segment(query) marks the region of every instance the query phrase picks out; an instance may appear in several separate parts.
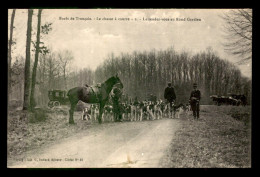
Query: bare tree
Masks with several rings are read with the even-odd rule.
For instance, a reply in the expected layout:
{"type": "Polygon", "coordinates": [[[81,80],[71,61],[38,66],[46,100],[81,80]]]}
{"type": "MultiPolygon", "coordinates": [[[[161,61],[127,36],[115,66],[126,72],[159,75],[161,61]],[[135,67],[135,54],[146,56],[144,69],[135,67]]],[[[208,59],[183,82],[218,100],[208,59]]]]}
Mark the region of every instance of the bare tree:
{"type": "Polygon", "coordinates": [[[63,51],[62,51],[58,53],[58,57],[60,61],[60,64],[63,76],[64,82],[64,88],[67,89],[67,83],[66,79],[67,81],[68,67],[69,63],[73,60],[73,56],[71,51],[67,50],[63,51]]]}
{"type": "Polygon", "coordinates": [[[41,21],[41,17],[42,9],[39,9],[38,12],[38,16],[37,33],[36,45],[35,48],[36,48],[35,55],[35,59],[33,68],[32,77],[31,89],[30,102],[30,109],[33,110],[35,105],[34,94],[36,78],[36,74],[38,62],[38,58],[40,50],[40,37],[41,21]]]}
{"type": "Polygon", "coordinates": [[[12,51],[11,50],[13,42],[13,30],[14,26],[13,23],[14,25],[15,9],[13,9],[12,16],[11,15],[10,31],[10,35],[8,50],[8,101],[9,103],[9,98],[10,94],[11,84],[10,80],[11,78],[11,59],[12,61],[11,53],[12,51]]]}
{"type": "Polygon", "coordinates": [[[37,77],[37,71],[39,56],[40,54],[45,55],[49,53],[50,52],[48,48],[45,45],[44,47],[44,42],[40,41],[43,36],[41,36],[41,33],[45,35],[49,33],[48,32],[52,30],[52,26],[51,28],[52,23],[48,23],[42,26],[41,25],[41,21],[42,9],[39,9],[38,12],[38,19],[37,28],[36,41],[35,43],[33,42],[35,49],[35,59],[33,67],[32,75],[31,88],[30,103],[30,107],[31,111],[33,111],[35,106],[36,105],[34,91],[35,93],[35,85],[39,83],[39,82],[36,81],[37,77]]]}
{"type": "Polygon", "coordinates": [[[234,55],[239,57],[240,59],[237,64],[242,64],[247,62],[251,59],[252,55],[252,10],[250,9],[238,9],[236,10],[230,10],[230,12],[224,14],[222,17],[226,23],[224,26],[224,29],[227,34],[226,37],[227,41],[224,45],[226,51],[234,55]]]}
{"type": "Polygon", "coordinates": [[[25,69],[24,74],[24,95],[23,110],[27,110],[29,106],[29,102],[30,86],[30,57],[31,43],[31,39],[32,23],[32,19],[33,11],[34,10],[30,9],[28,11],[28,15],[27,32],[26,49],[25,69]]]}
{"type": "Polygon", "coordinates": [[[23,94],[24,74],[24,57],[20,56],[16,56],[15,59],[15,60],[10,69],[10,76],[9,81],[11,85],[10,88],[10,90],[8,90],[9,95],[8,96],[9,101],[13,98],[18,100],[21,101],[23,100],[23,94]]]}
{"type": "Polygon", "coordinates": [[[48,87],[49,89],[53,89],[54,87],[54,81],[56,76],[57,76],[60,71],[59,71],[61,67],[60,68],[60,63],[57,58],[55,53],[51,52],[46,56],[46,71],[48,74],[47,73],[48,79],[48,87]]]}
{"type": "Polygon", "coordinates": [[[206,52],[203,52],[201,56],[203,60],[204,68],[204,75],[205,93],[206,91],[205,95],[210,95],[211,93],[211,89],[212,81],[214,74],[214,69],[216,65],[216,55],[212,48],[210,47],[209,46],[206,50],[206,52]]]}

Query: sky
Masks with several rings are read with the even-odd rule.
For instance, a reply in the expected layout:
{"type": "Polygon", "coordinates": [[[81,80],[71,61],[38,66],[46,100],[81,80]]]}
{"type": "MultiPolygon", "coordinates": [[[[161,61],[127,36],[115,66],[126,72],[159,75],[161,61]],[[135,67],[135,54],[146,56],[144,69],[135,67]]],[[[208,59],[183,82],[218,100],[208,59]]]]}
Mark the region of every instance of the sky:
{"type": "MultiPolygon", "coordinates": [[[[220,16],[229,9],[134,9],[44,9],[42,15],[42,24],[48,23],[52,23],[52,31],[47,35],[42,37],[42,41],[54,51],[70,50],[73,54],[74,60],[71,67],[79,69],[87,67],[94,69],[99,65],[112,53],[116,56],[122,53],[131,53],[134,51],[165,50],[171,47],[178,51],[186,50],[194,54],[206,50],[207,47],[212,47],[222,59],[225,59],[233,63],[237,62],[238,58],[226,53],[222,44],[224,42],[223,21],[220,16]],[[173,21],[164,21],[163,19],[175,20],[173,21]],[[183,18],[186,21],[178,21],[183,18]],[[196,21],[190,21],[189,19],[198,20],[196,21]]],[[[28,14],[26,9],[17,9],[14,24],[14,36],[16,43],[13,52],[13,57],[20,55],[25,56],[25,46],[28,14]]],[[[251,78],[252,74],[251,60],[249,63],[242,65],[237,65],[241,71],[242,75],[251,78]]],[[[33,34],[32,39],[36,39],[37,10],[34,10],[33,23],[33,34]]],[[[9,9],[8,16],[10,22],[12,9],[9,9]]]]}

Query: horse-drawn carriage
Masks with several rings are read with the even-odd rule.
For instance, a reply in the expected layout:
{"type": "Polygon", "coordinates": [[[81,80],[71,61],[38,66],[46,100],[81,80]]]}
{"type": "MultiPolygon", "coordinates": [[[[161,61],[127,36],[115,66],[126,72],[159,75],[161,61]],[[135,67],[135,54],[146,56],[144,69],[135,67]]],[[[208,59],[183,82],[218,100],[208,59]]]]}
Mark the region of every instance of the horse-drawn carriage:
{"type": "Polygon", "coordinates": [[[247,103],[246,96],[244,95],[234,94],[228,93],[227,95],[229,96],[220,96],[216,95],[212,95],[209,97],[213,99],[211,100],[216,103],[218,106],[223,105],[234,105],[238,106],[241,105],[245,106],[247,103]]]}
{"type": "Polygon", "coordinates": [[[67,92],[63,90],[49,90],[48,92],[48,96],[50,101],[48,102],[48,106],[51,108],[57,106],[64,105],[69,103],[69,100],[67,96],[67,92]]]}

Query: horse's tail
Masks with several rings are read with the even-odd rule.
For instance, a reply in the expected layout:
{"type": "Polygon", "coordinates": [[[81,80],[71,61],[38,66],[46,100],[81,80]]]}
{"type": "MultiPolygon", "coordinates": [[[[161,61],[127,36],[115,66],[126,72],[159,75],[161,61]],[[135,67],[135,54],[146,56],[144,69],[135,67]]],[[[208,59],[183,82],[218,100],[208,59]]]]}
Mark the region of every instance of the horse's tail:
{"type": "Polygon", "coordinates": [[[70,89],[67,93],[68,98],[70,95],[70,91],[71,91],[70,89]]]}
{"type": "Polygon", "coordinates": [[[75,90],[75,88],[72,88],[74,89],[70,89],[67,93],[67,95],[69,98],[72,94],[73,90],[75,90]]]}

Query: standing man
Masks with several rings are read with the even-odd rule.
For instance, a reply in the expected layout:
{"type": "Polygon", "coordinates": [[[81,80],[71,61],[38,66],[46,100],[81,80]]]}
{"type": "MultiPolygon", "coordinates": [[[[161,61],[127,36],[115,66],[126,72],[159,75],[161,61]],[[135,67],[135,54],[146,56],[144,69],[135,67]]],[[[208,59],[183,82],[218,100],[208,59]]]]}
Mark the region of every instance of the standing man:
{"type": "Polygon", "coordinates": [[[191,93],[189,103],[190,101],[191,108],[193,112],[194,119],[196,119],[196,117],[198,121],[199,115],[199,102],[201,98],[201,94],[199,90],[197,89],[197,85],[195,82],[193,85],[193,91],[191,93]]]}
{"type": "Polygon", "coordinates": [[[168,104],[170,105],[169,109],[170,108],[171,116],[172,114],[172,109],[173,111],[172,107],[173,109],[173,104],[176,99],[176,97],[174,89],[171,84],[169,81],[168,85],[167,89],[166,87],[164,93],[164,97],[167,101],[167,105],[168,104]]]}
{"type": "Polygon", "coordinates": [[[114,88],[113,90],[112,97],[113,106],[114,120],[117,121],[122,121],[122,109],[120,104],[119,102],[121,101],[119,101],[122,95],[122,91],[118,88],[114,88]]]}

